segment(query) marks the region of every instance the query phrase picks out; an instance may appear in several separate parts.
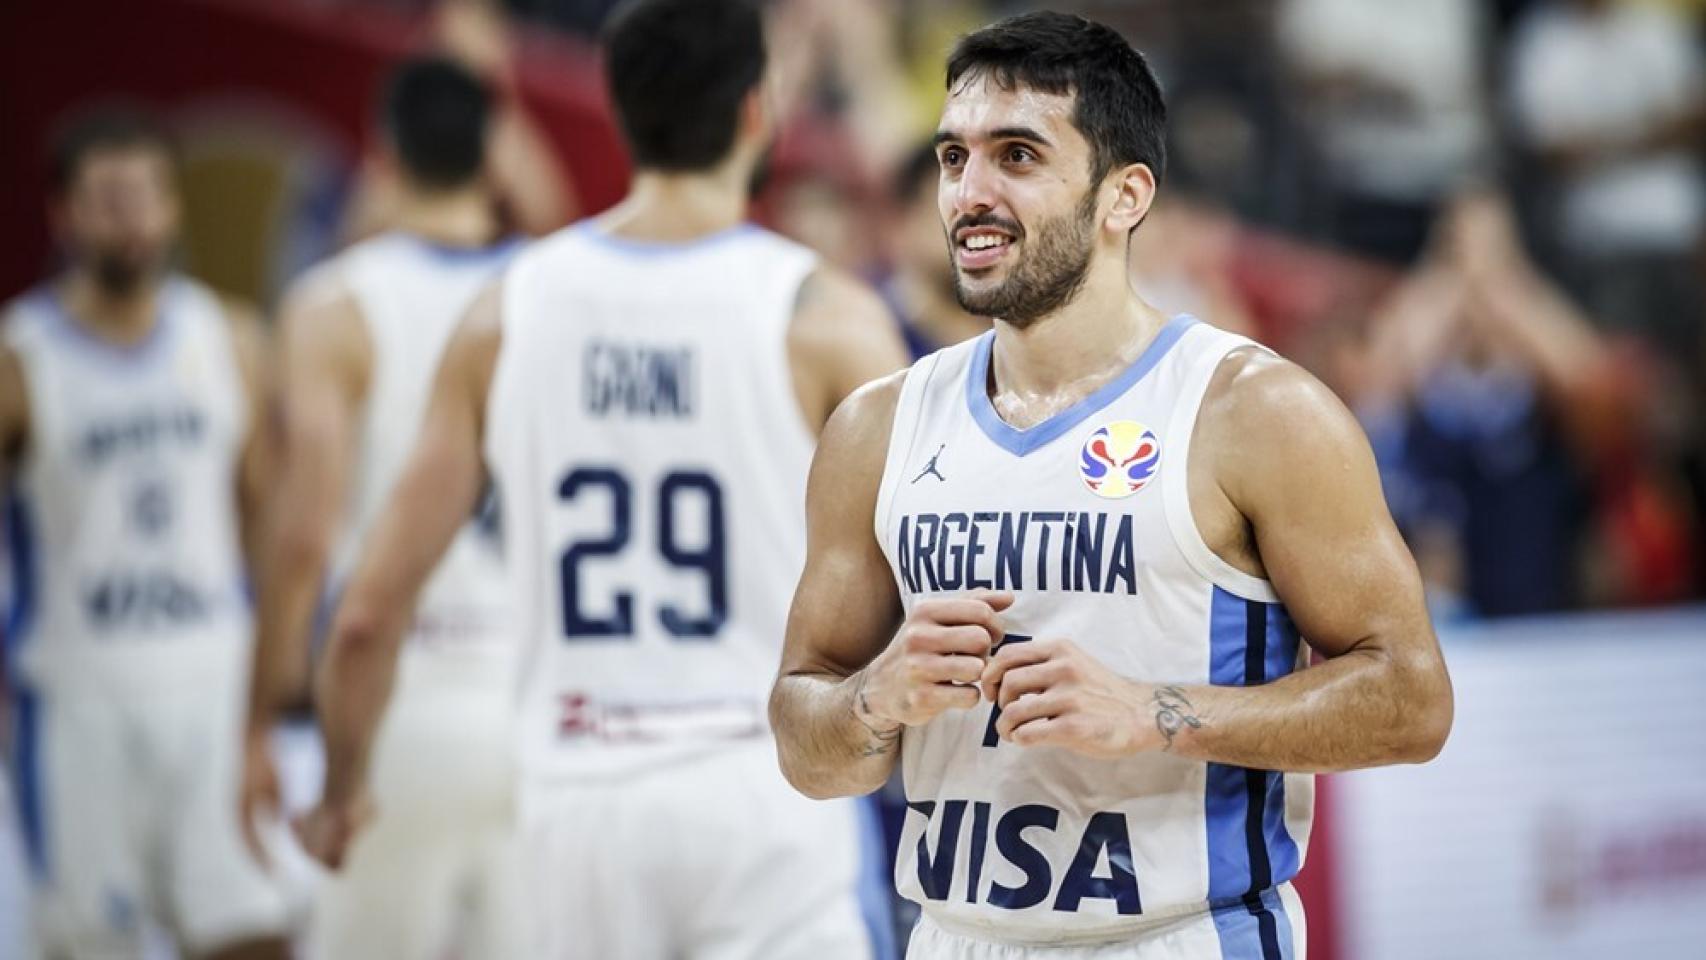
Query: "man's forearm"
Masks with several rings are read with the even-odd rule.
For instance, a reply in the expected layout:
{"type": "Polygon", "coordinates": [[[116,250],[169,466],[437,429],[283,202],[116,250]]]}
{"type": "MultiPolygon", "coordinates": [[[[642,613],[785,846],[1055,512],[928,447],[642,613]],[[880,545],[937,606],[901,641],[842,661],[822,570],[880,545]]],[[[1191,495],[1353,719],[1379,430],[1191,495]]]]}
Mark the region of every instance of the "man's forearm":
{"type": "Polygon", "coordinates": [[[400,623],[346,624],[340,620],[317,676],[318,714],[326,751],[326,773],[323,797],[328,804],[344,804],[360,793],[365,781],[373,739],[391,695],[404,625],[400,623]]]}
{"type": "Polygon", "coordinates": [[[310,562],[280,560],[280,567],[263,581],[257,615],[258,628],[251,682],[249,721],[251,728],[264,728],[271,725],[282,711],[305,700],[310,680],[308,648],[319,584],[325,567],[323,557],[310,562]]]}
{"type": "Polygon", "coordinates": [[[1257,769],[1296,772],[1333,772],[1397,762],[1422,762],[1438,753],[1450,724],[1450,695],[1431,672],[1398,664],[1383,652],[1354,650],[1265,685],[1248,687],[1197,685],[1144,685],[1137,722],[1151,726],[1166,750],[1189,758],[1257,769]]]}
{"type": "Polygon", "coordinates": [[[887,780],[899,755],[901,727],[892,728],[861,718],[866,714],[857,708],[864,672],[843,678],[828,674],[798,674],[781,677],[771,696],[771,716],[784,775],[800,792],[815,798],[863,795],[880,788],[887,780]]]}

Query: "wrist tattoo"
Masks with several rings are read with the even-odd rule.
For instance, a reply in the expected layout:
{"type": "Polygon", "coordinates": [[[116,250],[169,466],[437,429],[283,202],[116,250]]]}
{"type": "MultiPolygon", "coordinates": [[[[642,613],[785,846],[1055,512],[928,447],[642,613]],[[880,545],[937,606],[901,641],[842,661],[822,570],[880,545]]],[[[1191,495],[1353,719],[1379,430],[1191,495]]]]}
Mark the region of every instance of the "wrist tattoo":
{"type": "Polygon", "coordinates": [[[1156,727],[1165,739],[1164,751],[1170,751],[1177,734],[1187,726],[1193,729],[1201,729],[1205,723],[1197,715],[1195,709],[1178,686],[1168,685],[1157,689],[1152,698],[1154,706],[1156,727]]]}
{"type": "Polygon", "coordinates": [[[865,694],[866,675],[861,674],[855,693],[854,716],[867,730],[870,737],[861,749],[861,756],[866,758],[881,756],[892,752],[898,744],[903,727],[899,726],[887,731],[881,730],[871,724],[867,717],[872,715],[865,694]]]}

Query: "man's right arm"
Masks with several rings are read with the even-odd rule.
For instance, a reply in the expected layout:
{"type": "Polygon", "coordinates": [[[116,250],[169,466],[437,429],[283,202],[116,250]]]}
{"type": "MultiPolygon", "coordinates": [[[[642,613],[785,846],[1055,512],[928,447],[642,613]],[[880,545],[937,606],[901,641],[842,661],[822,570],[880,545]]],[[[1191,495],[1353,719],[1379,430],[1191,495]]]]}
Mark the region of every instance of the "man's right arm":
{"type": "Polygon", "coordinates": [[[894,766],[903,727],[924,724],[946,709],[975,707],[981,695],[975,685],[990,649],[1001,637],[998,611],[1011,603],[1011,595],[966,596],[920,601],[903,624],[893,576],[873,534],[873,521],[902,374],[868,384],[843,403],[824,428],[808,485],[808,559],[791,608],[780,675],[772,693],[770,711],[783,773],[801,793],[818,798],[868,793],[885,783],[894,766]]]}
{"type": "MultiPolygon", "coordinates": [[[[251,672],[240,802],[241,823],[252,851],[264,863],[267,855],[253,827],[261,811],[279,809],[279,788],[270,748],[270,728],[284,710],[307,699],[310,634],[332,546],[339,527],[355,445],[355,426],[366,392],[372,349],[356,302],[340,279],[323,269],[304,277],[287,295],[279,320],[278,407],[282,437],[281,475],[262,511],[260,543],[253,573],[258,582],[257,632],[251,672]]],[[[257,405],[256,418],[268,415],[257,405]]]]}
{"type": "Polygon", "coordinates": [[[0,476],[11,477],[16,468],[26,446],[30,413],[27,388],[21,357],[9,346],[0,343],[0,466],[0,476]]]}
{"type": "Polygon", "coordinates": [[[307,696],[308,644],[315,612],[346,499],[350,469],[355,453],[357,421],[367,388],[372,348],[357,304],[342,282],[322,272],[305,279],[287,298],[280,317],[280,402],[284,443],[281,476],[267,520],[267,545],[261,561],[257,624],[258,634],[249,713],[251,732],[264,732],[282,710],[307,696]]]}

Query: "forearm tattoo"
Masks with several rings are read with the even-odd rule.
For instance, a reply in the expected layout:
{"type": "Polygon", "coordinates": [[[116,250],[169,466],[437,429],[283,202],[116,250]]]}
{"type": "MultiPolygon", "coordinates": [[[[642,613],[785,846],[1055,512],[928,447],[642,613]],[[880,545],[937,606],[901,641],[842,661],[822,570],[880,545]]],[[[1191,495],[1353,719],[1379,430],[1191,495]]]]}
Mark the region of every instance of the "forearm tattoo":
{"type": "Polygon", "coordinates": [[[1169,685],[1158,688],[1153,696],[1156,726],[1165,740],[1164,750],[1170,751],[1177,734],[1187,726],[1193,729],[1200,729],[1205,724],[1196,714],[1195,709],[1178,686],[1169,685]]]}
{"type": "Polygon", "coordinates": [[[882,756],[892,752],[897,747],[902,730],[900,726],[890,731],[882,731],[872,726],[866,718],[871,713],[865,694],[866,675],[861,673],[855,695],[854,717],[868,730],[869,737],[861,749],[861,758],[868,758],[882,756]]]}

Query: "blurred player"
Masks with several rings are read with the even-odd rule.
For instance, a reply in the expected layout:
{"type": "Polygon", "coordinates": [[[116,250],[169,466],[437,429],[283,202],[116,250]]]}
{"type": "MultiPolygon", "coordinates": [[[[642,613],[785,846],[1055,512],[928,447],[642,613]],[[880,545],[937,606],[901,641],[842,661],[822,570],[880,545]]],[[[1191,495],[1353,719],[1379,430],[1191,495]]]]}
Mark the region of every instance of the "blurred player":
{"type": "Polygon", "coordinates": [[[1385,509],[1368,446],[1347,411],[1309,375],[1246,340],[1182,315],[1168,320],[1132,293],[1126,247],[1153,200],[1163,164],[1164,103],[1146,63],[1114,31],[1075,16],[1030,13],[965,37],[948,61],[948,98],[938,131],[939,201],[963,306],[995,320],[993,333],[941,352],[855,395],[829,423],[810,478],[810,553],[792,612],[772,713],[789,779],[813,797],[870,791],[901,761],[910,810],[896,883],[923,911],[908,957],[1292,958],[1303,955],[1303,917],[1290,885],[1307,843],[1314,771],[1427,759],[1440,749],[1451,719],[1450,690],[1412,563],[1385,509]],[[1300,633],[1327,661],[1309,669],[1300,633]]]}
{"type": "Polygon", "coordinates": [[[606,215],[554,235],[526,251],[473,307],[446,351],[414,457],[370,537],[341,603],[318,688],[330,755],[323,803],[301,825],[311,852],[334,864],[363,818],[367,745],[392,683],[392,662],[413,596],[478,498],[486,466],[500,494],[513,605],[525,645],[521,676],[522,819],[533,932],[525,956],[543,958],[866,957],[871,951],[856,899],[855,807],[804,801],[779,776],[764,705],[785,616],[786,592],[803,562],[802,492],[814,434],[837,403],[861,383],[902,366],[904,353],[879,299],[802,248],[744,222],[748,185],[772,134],[759,13],[735,0],[640,0],[615,14],[605,38],[609,85],[636,171],[629,197],[606,215]]]}
{"type": "Polygon", "coordinates": [[[942,226],[935,199],[939,168],[934,143],[923,143],[904,160],[894,176],[892,199],[895,207],[893,270],[880,289],[901,327],[902,334],[914,360],[940,349],[989,331],[989,319],[971,314],[956,299],[952,264],[942,253],[942,226]]]}
{"type": "MultiPolygon", "coordinates": [[[[434,371],[462,312],[512,255],[515,244],[494,242],[498,227],[483,168],[491,102],[481,82],[451,60],[425,59],[407,62],[391,78],[382,105],[387,160],[400,184],[393,231],[362,243],[304,277],[290,293],[281,319],[286,456],[261,594],[260,645],[249,726],[245,808],[277,806],[277,790],[268,754],[268,733],[280,710],[302,697],[317,598],[329,569],[337,585],[354,565],[357,544],[373,523],[401,472],[423,416],[434,371]]],[[[309,938],[313,956],[334,960],[393,957],[437,960],[460,938],[464,957],[518,957],[514,852],[512,694],[516,642],[506,623],[506,587],[494,518],[471,513],[416,606],[401,664],[398,690],[378,739],[373,778],[377,817],[344,866],[320,891],[309,938]]]]}
{"type": "Polygon", "coordinates": [[[36,891],[38,938],[49,957],[139,957],[149,919],[172,932],[184,951],[200,958],[282,957],[283,895],[245,853],[234,807],[252,620],[245,592],[245,549],[254,546],[264,473],[262,333],[254,318],[232,310],[207,289],[169,269],[180,213],[172,152],[162,134],[139,117],[109,112],[70,128],[55,154],[52,220],[71,261],[67,271],[9,306],[0,353],[0,424],[10,476],[22,507],[12,544],[21,586],[14,624],[19,804],[36,891]]]}

